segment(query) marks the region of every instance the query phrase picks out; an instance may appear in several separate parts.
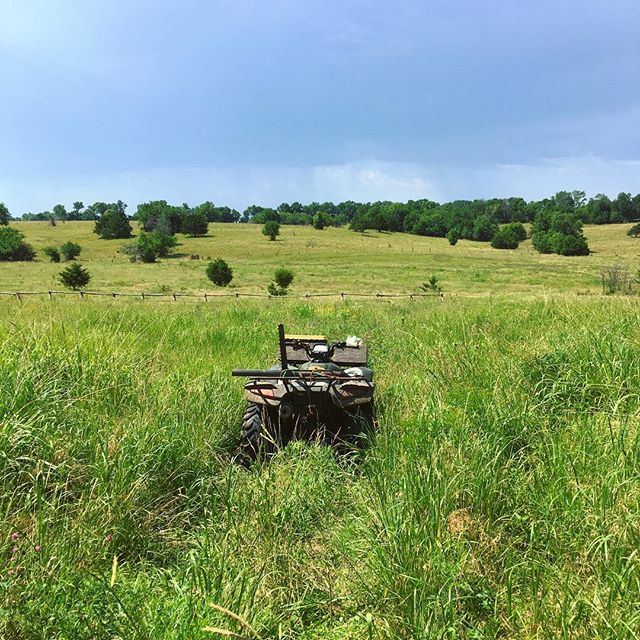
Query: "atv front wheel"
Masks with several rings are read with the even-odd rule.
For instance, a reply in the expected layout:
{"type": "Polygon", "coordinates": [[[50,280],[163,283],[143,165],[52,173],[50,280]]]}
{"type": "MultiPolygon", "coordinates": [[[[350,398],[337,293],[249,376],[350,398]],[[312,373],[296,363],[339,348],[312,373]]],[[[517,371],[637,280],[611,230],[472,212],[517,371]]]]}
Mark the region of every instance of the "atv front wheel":
{"type": "Polygon", "coordinates": [[[273,454],[276,450],[276,442],[275,435],[268,412],[265,406],[255,403],[249,403],[244,413],[242,425],[240,448],[241,453],[250,460],[254,460],[263,455],[273,454]]]}

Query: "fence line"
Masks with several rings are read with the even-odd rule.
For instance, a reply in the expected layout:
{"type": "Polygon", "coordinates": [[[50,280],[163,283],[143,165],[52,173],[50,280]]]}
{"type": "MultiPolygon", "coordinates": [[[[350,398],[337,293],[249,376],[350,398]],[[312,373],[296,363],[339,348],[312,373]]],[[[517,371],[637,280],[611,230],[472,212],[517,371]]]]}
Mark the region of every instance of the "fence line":
{"type": "Polygon", "coordinates": [[[202,293],[182,292],[150,293],[145,292],[135,293],[131,292],[77,291],[45,290],[47,291],[0,291],[0,295],[14,298],[19,300],[31,296],[47,296],[51,299],[55,296],[74,296],[81,299],[85,297],[108,297],[114,299],[118,297],[125,297],[145,299],[171,298],[176,301],[180,298],[194,298],[206,301],[218,298],[251,298],[274,299],[285,297],[289,299],[305,299],[329,297],[334,297],[344,300],[350,297],[355,297],[377,299],[407,299],[411,301],[417,298],[436,297],[444,302],[444,296],[443,292],[405,294],[399,293],[366,293],[354,292],[292,294],[284,296],[274,296],[270,294],[233,292],[225,293],[212,293],[206,292],[202,293]]]}

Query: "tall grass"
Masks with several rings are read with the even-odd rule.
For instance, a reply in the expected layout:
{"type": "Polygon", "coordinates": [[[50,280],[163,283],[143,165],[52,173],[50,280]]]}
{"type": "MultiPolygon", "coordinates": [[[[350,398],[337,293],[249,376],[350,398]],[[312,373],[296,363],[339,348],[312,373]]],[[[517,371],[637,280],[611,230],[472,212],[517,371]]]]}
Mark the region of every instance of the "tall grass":
{"type": "Polygon", "coordinates": [[[0,558],[0,638],[212,638],[203,627],[218,627],[246,635],[248,631],[210,602],[236,613],[264,638],[634,638],[640,625],[640,493],[639,488],[640,332],[636,302],[609,299],[599,302],[494,304],[482,301],[433,305],[429,303],[300,304],[292,302],[158,306],[137,303],[12,302],[0,307],[0,558]],[[368,341],[377,378],[378,430],[359,459],[339,459],[327,448],[294,442],[268,463],[247,469],[232,462],[243,405],[241,383],[228,375],[233,366],[267,366],[275,360],[275,324],[281,321],[297,333],[358,334],[368,341]]]}

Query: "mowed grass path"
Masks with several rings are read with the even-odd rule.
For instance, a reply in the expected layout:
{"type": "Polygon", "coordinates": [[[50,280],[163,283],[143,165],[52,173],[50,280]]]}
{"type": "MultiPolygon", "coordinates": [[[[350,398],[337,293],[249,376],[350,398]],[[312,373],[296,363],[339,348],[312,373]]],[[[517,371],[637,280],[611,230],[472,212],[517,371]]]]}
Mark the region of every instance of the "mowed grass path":
{"type": "Polygon", "coordinates": [[[78,242],[83,249],[80,260],[93,274],[89,289],[132,291],[210,291],[214,288],[204,275],[208,258],[223,257],[234,269],[233,291],[264,292],[276,266],[288,266],[296,275],[291,293],[352,291],[357,292],[416,292],[429,275],[437,274],[447,292],[461,295],[510,294],[533,296],[563,292],[583,294],[599,292],[599,271],[603,265],[622,263],[633,272],[640,267],[640,240],[627,237],[626,232],[630,225],[587,226],[586,232],[593,255],[586,257],[547,256],[536,253],[528,240],[515,251],[492,249],[488,243],[462,241],[452,248],[445,239],[377,232],[355,233],[343,228],[318,231],[310,227],[283,227],[278,241],[271,242],[263,236],[259,225],[211,224],[209,236],[195,239],[180,235],[174,256],[154,264],[132,264],[118,249],[129,241],[103,241],[92,233],[93,222],[71,222],[51,227],[47,222],[14,223],[39,252],[38,263],[0,264],[0,291],[60,289],[57,278],[62,266],[50,263],[40,251],[46,245],[59,245],[68,240],[78,242]],[[201,256],[201,260],[191,260],[192,255],[201,256]]]}
{"type": "Polygon", "coordinates": [[[640,627],[640,421],[640,328],[637,298],[593,298],[574,301],[504,301],[452,299],[448,301],[333,303],[225,301],[151,305],[142,301],[5,300],[0,307],[0,638],[186,639],[218,637],[201,631],[206,626],[223,627],[249,636],[233,620],[208,606],[211,601],[244,617],[264,639],[593,638],[636,638],[640,627]],[[295,443],[266,464],[246,469],[232,462],[243,407],[242,381],[229,377],[231,367],[271,365],[276,354],[275,325],[281,320],[294,333],[326,333],[336,339],[355,333],[368,341],[377,378],[378,433],[358,460],[337,460],[328,448],[295,443]]]}

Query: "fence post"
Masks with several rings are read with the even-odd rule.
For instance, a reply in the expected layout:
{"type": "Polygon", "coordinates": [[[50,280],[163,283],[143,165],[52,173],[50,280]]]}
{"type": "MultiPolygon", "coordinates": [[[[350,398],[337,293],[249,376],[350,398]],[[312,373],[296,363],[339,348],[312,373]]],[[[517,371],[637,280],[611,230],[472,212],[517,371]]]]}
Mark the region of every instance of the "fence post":
{"type": "Polygon", "coordinates": [[[115,300],[117,294],[114,292],[112,292],[112,296],[115,300]]]}
{"type": "Polygon", "coordinates": [[[84,293],[81,289],[80,291],[80,297],[82,298],[84,297],[84,293]]]}
{"type": "Polygon", "coordinates": [[[20,292],[15,292],[15,296],[17,300],[21,301],[21,297],[20,292]]]}
{"type": "Polygon", "coordinates": [[[345,293],[343,292],[340,293],[341,301],[344,301],[345,297],[345,293]]]}
{"type": "Polygon", "coordinates": [[[50,290],[49,289],[48,294],[48,295],[51,300],[52,296],[52,291],[50,290]]]}
{"type": "Polygon", "coordinates": [[[206,303],[208,300],[207,293],[205,291],[204,295],[204,299],[206,303]]]}
{"type": "Polygon", "coordinates": [[[172,292],[173,300],[176,301],[177,301],[176,293],[174,292],[172,292]]]}
{"type": "Polygon", "coordinates": [[[143,300],[145,299],[145,295],[144,292],[141,292],[142,301],[143,300]]]}

